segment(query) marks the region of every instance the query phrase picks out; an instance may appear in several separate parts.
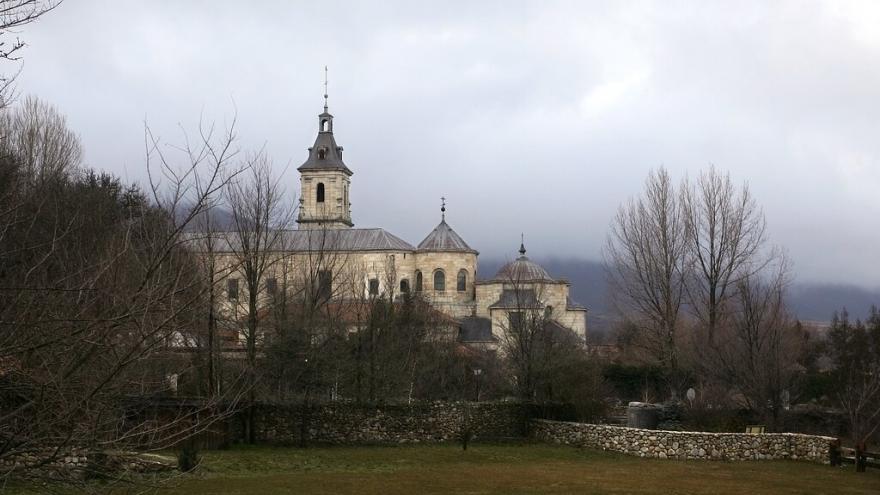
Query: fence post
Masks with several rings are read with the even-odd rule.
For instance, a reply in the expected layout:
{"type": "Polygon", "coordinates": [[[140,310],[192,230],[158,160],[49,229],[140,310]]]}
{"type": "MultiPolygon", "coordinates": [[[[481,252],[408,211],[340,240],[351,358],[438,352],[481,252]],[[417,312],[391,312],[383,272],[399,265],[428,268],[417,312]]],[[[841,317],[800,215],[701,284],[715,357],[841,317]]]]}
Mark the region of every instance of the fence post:
{"type": "Polygon", "coordinates": [[[830,466],[842,466],[841,440],[838,438],[831,442],[829,453],[830,455],[830,466]]]}
{"type": "Polygon", "coordinates": [[[865,472],[866,470],[867,457],[865,452],[866,448],[865,442],[861,441],[856,444],[855,452],[855,456],[856,472],[865,472]]]}

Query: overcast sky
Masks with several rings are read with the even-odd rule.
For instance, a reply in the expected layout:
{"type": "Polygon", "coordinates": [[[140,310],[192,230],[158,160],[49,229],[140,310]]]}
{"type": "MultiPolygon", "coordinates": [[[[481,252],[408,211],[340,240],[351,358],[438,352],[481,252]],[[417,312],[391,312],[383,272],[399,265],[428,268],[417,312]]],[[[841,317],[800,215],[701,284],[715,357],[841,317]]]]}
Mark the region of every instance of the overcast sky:
{"type": "Polygon", "coordinates": [[[750,185],[766,213],[772,241],[788,249],[799,281],[851,282],[880,287],[880,26],[880,2],[600,2],[433,2],[345,2],[99,1],[71,0],[19,34],[28,44],[17,89],[56,104],[83,141],[87,164],[140,182],[144,177],[143,120],[168,142],[180,142],[179,125],[194,130],[201,114],[221,124],[237,112],[242,147],[265,147],[292,194],[299,188],[296,171],[313,141],[322,104],[323,66],[330,66],[330,105],[337,137],[352,171],[353,220],[358,227],[383,227],[416,245],[439,221],[439,197],[448,197],[448,222],[486,257],[514,256],[522,231],[531,255],[598,259],[611,218],[620,203],[640,191],[648,170],[664,164],[677,179],[713,164],[750,185]]]}

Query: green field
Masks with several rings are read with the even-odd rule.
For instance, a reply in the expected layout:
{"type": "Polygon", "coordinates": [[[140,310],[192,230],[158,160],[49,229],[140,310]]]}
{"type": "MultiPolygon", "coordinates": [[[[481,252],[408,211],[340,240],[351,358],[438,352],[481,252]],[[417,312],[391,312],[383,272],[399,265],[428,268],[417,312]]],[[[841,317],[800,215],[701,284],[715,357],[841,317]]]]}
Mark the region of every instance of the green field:
{"type": "Polygon", "coordinates": [[[368,493],[399,494],[432,493],[633,493],[656,494],[680,493],[695,494],[747,493],[754,494],[880,493],[880,472],[857,474],[850,470],[790,461],[764,462],[717,462],[648,460],[569,447],[541,445],[476,445],[464,452],[456,445],[356,448],[317,448],[313,449],[269,448],[240,449],[205,453],[201,472],[184,479],[171,493],[182,494],[368,493]]]}
{"type": "Polygon", "coordinates": [[[181,476],[159,493],[180,494],[277,494],[300,493],[335,494],[410,494],[429,493],[506,494],[514,493],[691,494],[880,494],[880,471],[856,474],[851,467],[845,469],[794,461],[718,462],[649,460],[569,447],[537,444],[482,445],[473,443],[465,453],[455,445],[408,446],[403,447],[313,448],[306,449],[257,447],[205,452],[199,472],[181,476]]]}

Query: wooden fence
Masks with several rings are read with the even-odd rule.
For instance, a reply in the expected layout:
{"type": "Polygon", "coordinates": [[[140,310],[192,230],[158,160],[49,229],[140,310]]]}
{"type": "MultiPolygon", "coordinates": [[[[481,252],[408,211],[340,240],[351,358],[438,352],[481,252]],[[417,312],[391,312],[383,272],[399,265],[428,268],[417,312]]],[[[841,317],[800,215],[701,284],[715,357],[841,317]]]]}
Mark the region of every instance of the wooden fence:
{"type": "Polygon", "coordinates": [[[840,446],[839,443],[832,447],[831,456],[831,465],[838,466],[845,464],[855,464],[857,472],[864,472],[868,467],[880,469],[880,452],[871,452],[864,449],[864,447],[855,449],[840,446]]]}

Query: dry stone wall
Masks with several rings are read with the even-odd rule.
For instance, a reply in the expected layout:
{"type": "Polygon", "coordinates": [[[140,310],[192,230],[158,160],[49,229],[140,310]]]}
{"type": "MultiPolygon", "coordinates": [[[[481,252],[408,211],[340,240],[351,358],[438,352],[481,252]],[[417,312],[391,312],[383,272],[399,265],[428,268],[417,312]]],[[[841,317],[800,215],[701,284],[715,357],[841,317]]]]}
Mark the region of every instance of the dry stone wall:
{"type": "Polygon", "coordinates": [[[9,457],[0,462],[0,478],[21,476],[27,474],[32,476],[84,478],[88,475],[128,472],[133,473],[153,473],[176,469],[176,459],[154,454],[134,452],[111,452],[91,451],[80,448],[67,448],[60,452],[50,448],[45,448],[9,457]]]}
{"type": "Polygon", "coordinates": [[[547,442],[595,448],[637,456],[666,459],[741,460],[766,460],[781,459],[804,460],[829,464],[832,446],[837,439],[830,437],[785,433],[768,433],[760,434],[689,432],[651,430],[605,425],[563,422],[534,419],[531,423],[531,434],[536,439],[547,442]]]}
{"type": "Polygon", "coordinates": [[[458,402],[421,402],[410,405],[386,405],[324,404],[315,406],[262,404],[256,407],[255,430],[257,440],[261,442],[284,444],[298,444],[304,442],[335,444],[388,444],[457,441],[466,429],[470,427],[475,439],[490,440],[525,437],[526,406],[517,403],[487,402],[476,403],[458,402]]]}
{"type": "Polygon", "coordinates": [[[84,449],[66,449],[62,452],[58,452],[53,449],[39,449],[31,452],[22,452],[21,454],[4,459],[0,464],[0,472],[13,472],[17,470],[25,470],[40,469],[49,472],[57,470],[80,470],[86,468],[88,464],[88,452],[84,449]]]}

